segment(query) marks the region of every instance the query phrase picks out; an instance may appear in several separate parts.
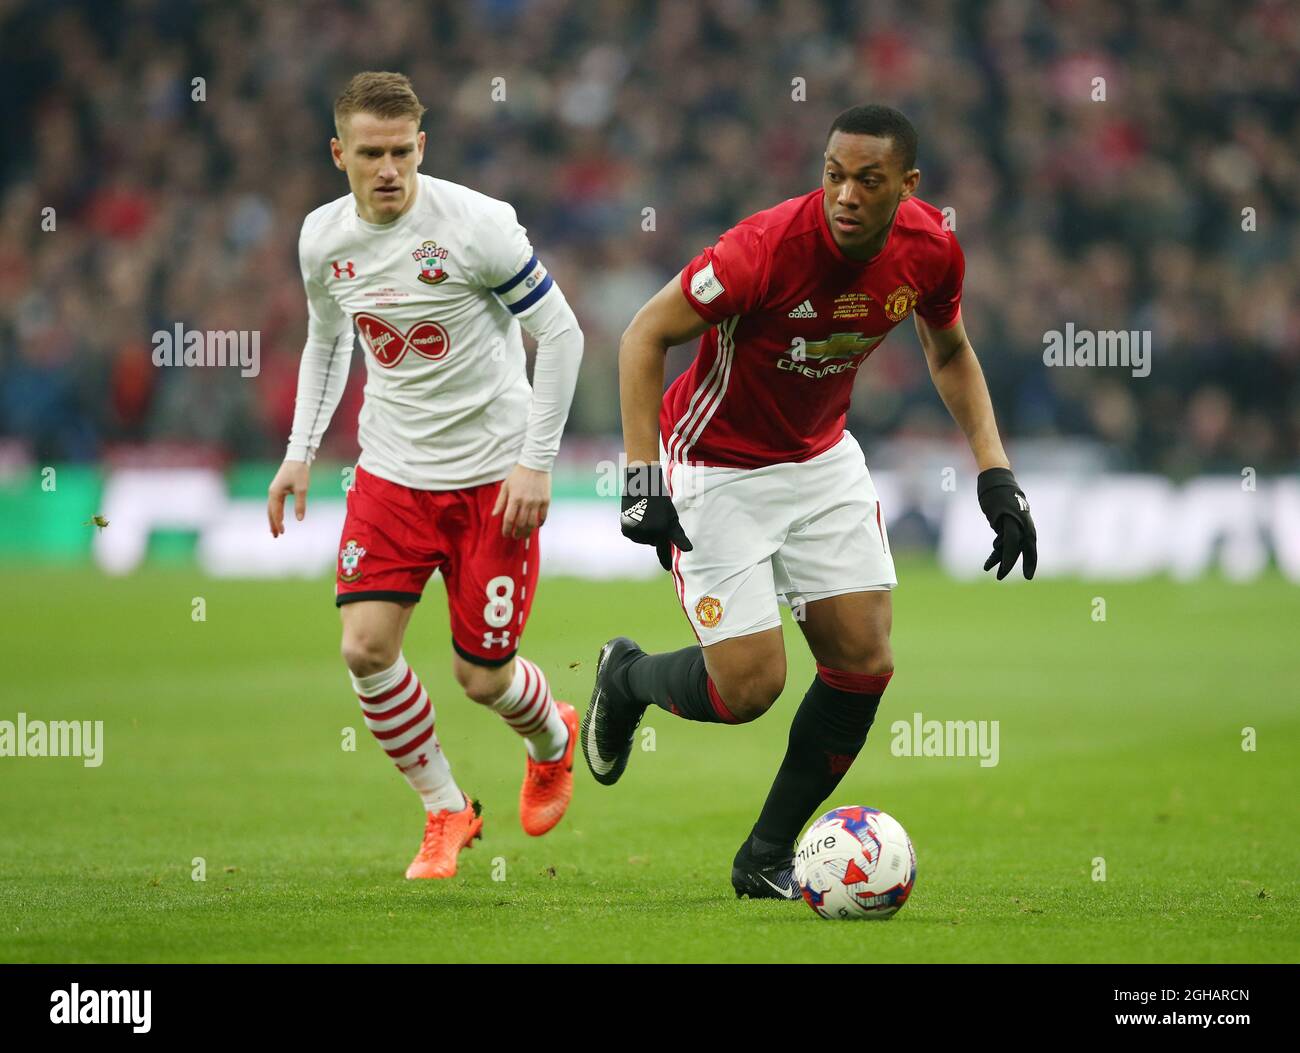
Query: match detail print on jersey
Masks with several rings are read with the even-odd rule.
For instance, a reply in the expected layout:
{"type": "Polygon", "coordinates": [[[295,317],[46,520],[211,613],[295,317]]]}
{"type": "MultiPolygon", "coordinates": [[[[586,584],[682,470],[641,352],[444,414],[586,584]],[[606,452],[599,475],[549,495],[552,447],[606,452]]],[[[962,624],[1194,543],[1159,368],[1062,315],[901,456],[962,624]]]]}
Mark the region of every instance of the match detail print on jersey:
{"type": "Polygon", "coordinates": [[[491,290],[513,314],[518,315],[536,303],[553,286],[553,280],[535,253],[519,272],[505,283],[491,290]]]}

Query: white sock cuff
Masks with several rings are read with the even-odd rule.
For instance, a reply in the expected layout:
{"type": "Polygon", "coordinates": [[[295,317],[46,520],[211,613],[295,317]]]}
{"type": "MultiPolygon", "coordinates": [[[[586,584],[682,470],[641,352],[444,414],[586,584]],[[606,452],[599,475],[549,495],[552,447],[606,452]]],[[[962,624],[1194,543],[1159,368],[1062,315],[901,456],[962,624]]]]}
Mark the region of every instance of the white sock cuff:
{"type": "Polygon", "coordinates": [[[355,692],[361,696],[372,697],[397,686],[407,674],[408,666],[403,654],[399,653],[396,662],[389,668],[364,677],[358,677],[349,671],[350,678],[355,692]]]}
{"type": "Polygon", "coordinates": [[[543,670],[536,664],[520,656],[517,659],[517,666],[525,668],[529,676],[530,682],[540,681],[549,693],[549,682],[543,670]]]}
{"type": "Polygon", "coordinates": [[[516,655],[513,678],[510,683],[498,698],[487,706],[495,711],[503,708],[510,709],[520,701],[524,686],[525,676],[522,660],[516,655]]]}

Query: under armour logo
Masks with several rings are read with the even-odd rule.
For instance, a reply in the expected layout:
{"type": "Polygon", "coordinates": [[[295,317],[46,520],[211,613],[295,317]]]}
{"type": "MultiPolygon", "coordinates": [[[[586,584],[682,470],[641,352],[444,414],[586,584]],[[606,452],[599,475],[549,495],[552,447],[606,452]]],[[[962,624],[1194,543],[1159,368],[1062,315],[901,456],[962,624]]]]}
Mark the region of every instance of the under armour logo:
{"type": "Polygon", "coordinates": [[[427,766],[428,762],[427,756],[421,753],[415,762],[407,766],[397,765],[400,771],[405,772],[420,768],[427,766]]]}
{"type": "Polygon", "coordinates": [[[483,646],[487,648],[497,645],[504,647],[508,645],[510,635],[509,631],[503,631],[499,637],[494,636],[491,632],[485,632],[483,636],[483,646]]]}
{"type": "Polygon", "coordinates": [[[331,265],[333,269],[335,279],[352,278],[356,278],[355,265],[353,261],[348,260],[344,266],[340,266],[339,261],[332,261],[331,265]]]}
{"type": "Polygon", "coordinates": [[[629,508],[622,513],[622,519],[638,524],[642,522],[645,513],[648,506],[648,499],[642,498],[629,508]]]}

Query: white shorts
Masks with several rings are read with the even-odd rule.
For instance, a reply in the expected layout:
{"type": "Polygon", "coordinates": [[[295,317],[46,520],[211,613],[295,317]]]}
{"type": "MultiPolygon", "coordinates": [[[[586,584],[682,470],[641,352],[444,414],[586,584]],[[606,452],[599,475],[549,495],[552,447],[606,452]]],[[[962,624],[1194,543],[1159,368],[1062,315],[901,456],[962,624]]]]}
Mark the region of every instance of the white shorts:
{"type": "Polygon", "coordinates": [[[836,445],[809,461],[746,469],[670,463],[661,447],[660,454],[676,511],[693,549],[687,552],[674,549],[673,574],[682,607],[703,646],[780,626],[779,597],[791,606],[851,592],[893,589],[898,584],[880,505],[859,444],[847,431],[836,445]]]}

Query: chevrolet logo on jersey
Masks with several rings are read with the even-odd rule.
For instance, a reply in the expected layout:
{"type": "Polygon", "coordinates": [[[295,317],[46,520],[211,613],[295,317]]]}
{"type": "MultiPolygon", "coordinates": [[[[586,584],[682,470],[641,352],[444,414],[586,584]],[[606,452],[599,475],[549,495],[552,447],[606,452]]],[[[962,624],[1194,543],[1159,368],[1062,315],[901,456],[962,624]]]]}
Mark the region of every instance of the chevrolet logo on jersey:
{"type": "Polygon", "coordinates": [[[815,378],[857,368],[874,347],[884,338],[883,334],[878,336],[867,336],[859,332],[834,333],[826,340],[804,343],[797,341],[778,362],[778,369],[815,378]]]}
{"type": "MultiPolygon", "coordinates": [[[[803,359],[817,362],[835,359],[850,359],[871,350],[884,336],[868,337],[858,331],[857,332],[834,333],[826,340],[806,343],[803,347],[803,359]]],[[[798,349],[792,349],[792,356],[798,349]]]]}

